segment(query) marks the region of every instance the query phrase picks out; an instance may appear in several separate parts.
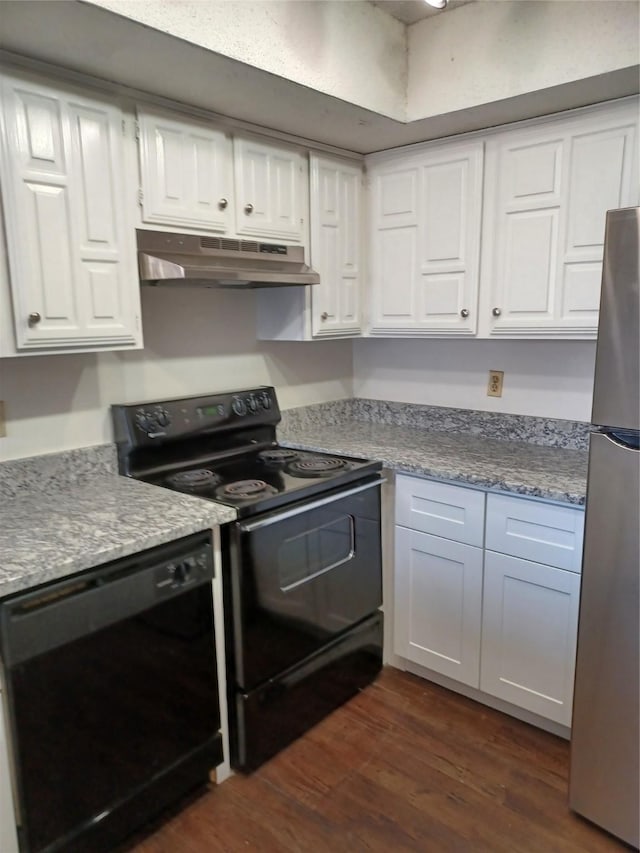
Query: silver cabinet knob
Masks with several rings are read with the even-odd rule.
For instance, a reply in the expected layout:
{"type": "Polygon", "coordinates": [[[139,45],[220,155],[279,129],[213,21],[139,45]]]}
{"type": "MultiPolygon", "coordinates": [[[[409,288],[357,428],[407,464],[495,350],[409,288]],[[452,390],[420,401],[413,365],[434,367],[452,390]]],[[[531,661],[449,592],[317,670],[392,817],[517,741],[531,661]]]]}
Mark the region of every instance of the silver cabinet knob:
{"type": "Polygon", "coordinates": [[[31,328],[36,325],[40,322],[42,318],[40,313],[36,312],[31,312],[28,317],[28,324],[31,328]]]}
{"type": "Polygon", "coordinates": [[[253,212],[254,208],[254,207],[251,203],[247,203],[249,204],[246,204],[244,210],[247,215],[249,215],[253,212]]]}
{"type": "Polygon", "coordinates": [[[465,319],[468,318],[470,313],[468,309],[464,308],[460,310],[460,316],[465,319]]]}
{"type": "Polygon", "coordinates": [[[322,321],[326,321],[328,318],[328,311],[327,313],[326,311],[321,313],[320,318],[322,321]]]}
{"type": "Polygon", "coordinates": [[[501,309],[497,307],[494,307],[492,311],[492,313],[494,317],[498,317],[501,316],[501,309]]]}
{"type": "Polygon", "coordinates": [[[228,205],[228,200],[225,198],[221,198],[218,203],[219,209],[222,210],[226,209],[228,205]]]}

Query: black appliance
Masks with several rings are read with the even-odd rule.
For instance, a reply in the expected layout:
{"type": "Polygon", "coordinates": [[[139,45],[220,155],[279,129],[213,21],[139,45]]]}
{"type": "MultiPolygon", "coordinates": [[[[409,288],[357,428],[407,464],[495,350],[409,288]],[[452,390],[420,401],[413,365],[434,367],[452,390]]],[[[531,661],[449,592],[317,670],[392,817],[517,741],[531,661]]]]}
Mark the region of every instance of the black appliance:
{"type": "Polygon", "coordinates": [[[235,506],[239,520],[222,526],[223,572],[228,698],[232,764],[236,769],[253,770],[373,680],[381,667],[383,626],[380,509],[381,463],[281,447],[275,437],[280,415],[275,390],[269,386],[250,390],[149,403],[112,406],[120,472],[147,482],[235,506]]]}
{"type": "Polygon", "coordinates": [[[21,852],[92,853],[108,851],[163,810],[208,781],[210,771],[223,761],[215,647],[211,581],[214,571],[209,533],[190,536],[8,598],[0,602],[0,633],[16,784],[18,833],[21,852]]]}

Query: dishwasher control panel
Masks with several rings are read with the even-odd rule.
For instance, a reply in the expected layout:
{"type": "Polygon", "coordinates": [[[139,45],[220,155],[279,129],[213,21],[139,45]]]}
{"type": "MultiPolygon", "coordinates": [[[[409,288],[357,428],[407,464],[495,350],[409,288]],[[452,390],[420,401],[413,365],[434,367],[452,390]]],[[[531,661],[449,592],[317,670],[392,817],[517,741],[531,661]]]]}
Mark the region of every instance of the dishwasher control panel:
{"type": "Polygon", "coordinates": [[[155,569],[155,582],[156,588],[160,593],[164,591],[168,593],[200,583],[207,579],[213,577],[212,552],[210,547],[206,546],[195,550],[192,554],[182,555],[176,559],[165,563],[155,569]]]}

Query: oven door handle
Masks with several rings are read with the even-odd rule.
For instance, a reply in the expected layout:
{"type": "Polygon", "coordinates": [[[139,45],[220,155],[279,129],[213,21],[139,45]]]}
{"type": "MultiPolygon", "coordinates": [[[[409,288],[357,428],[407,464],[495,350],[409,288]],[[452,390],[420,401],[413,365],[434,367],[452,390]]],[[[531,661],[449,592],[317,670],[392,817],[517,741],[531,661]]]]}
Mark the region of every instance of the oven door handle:
{"type": "Polygon", "coordinates": [[[312,502],[303,504],[282,512],[277,512],[263,519],[244,523],[238,523],[238,527],[241,533],[250,533],[264,528],[315,509],[328,505],[342,499],[373,488],[382,486],[386,481],[383,477],[370,483],[336,493],[322,499],[312,502]]]}

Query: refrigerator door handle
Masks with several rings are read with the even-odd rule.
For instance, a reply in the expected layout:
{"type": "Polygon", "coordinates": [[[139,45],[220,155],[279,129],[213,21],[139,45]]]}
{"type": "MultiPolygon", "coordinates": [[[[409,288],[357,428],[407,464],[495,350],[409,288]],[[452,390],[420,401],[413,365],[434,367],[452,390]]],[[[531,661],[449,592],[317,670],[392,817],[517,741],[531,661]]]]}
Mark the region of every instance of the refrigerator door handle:
{"type": "Polygon", "coordinates": [[[603,434],[607,439],[617,446],[633,452],[640,452],[640,433],[633,431],[611,431],[603,434]]]}

